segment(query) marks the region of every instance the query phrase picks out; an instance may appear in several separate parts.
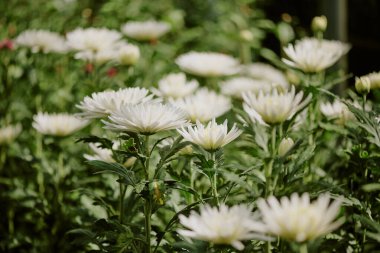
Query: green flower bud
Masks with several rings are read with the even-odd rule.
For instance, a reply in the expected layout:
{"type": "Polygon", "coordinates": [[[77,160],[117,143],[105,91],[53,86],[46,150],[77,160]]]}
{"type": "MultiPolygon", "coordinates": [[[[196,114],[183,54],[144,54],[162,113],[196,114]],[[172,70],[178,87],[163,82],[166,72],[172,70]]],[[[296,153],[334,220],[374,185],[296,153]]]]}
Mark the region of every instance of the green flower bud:
{"type": "Polygon", "coordinates": [[[279,145],[278,149],[278,153],[280,156],[284,156],[294,145],[294,141],[289,137],[287,138],[282,139],[279,145]]]}
{"type": "Polygon", "coordinates": [[[311,29],[312,27],[313,32],[324,32],[326,30],[327,26],[327,20],[326,16],[322,15],[323,16],[318,16],[314,17],[311,24],[311,29]]]}
{"type": "Polygon", "coordinates": [[[367,77],[356,77],[355,82],[355,87],[357,92],[363,95],[365,95],[369,93],[371,88],[371,82],[369,78],[367,77]]]}

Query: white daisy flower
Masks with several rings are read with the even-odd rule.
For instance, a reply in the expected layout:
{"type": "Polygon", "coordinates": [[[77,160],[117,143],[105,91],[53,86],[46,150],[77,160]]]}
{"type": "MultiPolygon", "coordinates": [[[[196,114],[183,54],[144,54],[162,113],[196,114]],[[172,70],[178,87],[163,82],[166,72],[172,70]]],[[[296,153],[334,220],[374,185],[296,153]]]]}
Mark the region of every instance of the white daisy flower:
{"type": "Polygon", "coordinates": [[[336,100],[332,103],[328,102],[322,103],[320,105],[320,110],[324,116],[330,119],[335,119],[335,123],[339,124],[340,125],[344,125],[346,122],[351,121],[356,119],[355,116],[348,108],[344,103],[338,100],[336,100]]]}
{"type": "Polygon", "coordinates": [[[167,98],[171,97],[172,98],[181,98],[192,94],[198,88],[199,84],[196,80],[187,81],[186,79],[186,75],[183,73],[172,73],[159,80],[158,85],[158,89],[152,89],[152,92],[159,96],[167,98]]]}
{"type": "Polygon", "coordinates": [[[18,124],[14,125],[10,125],[3,127],[0,128],[0,145],[5,144],[9,144],[21,133],[22,129],[21,124],[18,124]]]}
{"type": "Polygon", "coordinates": [[[141,22],[133,21],[127,22],[127,23],[123,25],[121,29],[124,34],[129,37],[134,39],[143,41],[150,40],[155,40],[167,33],[170,29],[169,23],[154,21],[155,20],[150,20],[148,21],[141,22]]]}
{"type": "Polygon", "coordinates": [[[115,44],[120,43],[122,36],[119,32],[114,30],[110,30],[106,28],[88,28],[84,29],[82,28],[78,28],[66,34],[67,42],[68,46],[73,50],[83,52],[89,52],[94,53],[108,49],[109,49],[115,46],[115,44]]]}
{"type": "Polygon", "coordinates": [[[154,102],[148,102],[146,103],[142,103],[135,105],[129,105],[121,107],[115,111],[108,117],[110,122],[104,120],[103,122],[106,126],[105,128],[111,130],[133,132],[148,135],[163,131],[179,128],[187,124],[187,114],[179,108],[154,102]]]}
{"type": "Polygon", "coordinates": [[[244,250],[244,245],[241,241],[245,240],[260,239],[264,239],[263,233],[265,228],[261,223],[257,222],[251,211],[251,208],[245,205],[237,205],[230,207],[223,204],[218,208],[217,207],[201,206],[199,214],[193,211],[188,218],[180,214],[179,219],[181,224],[189,230],[181,229],[177,230],[179,234],[185,237],[211,242],[215,244],[226,244],[232,246],[238,250],[244,250]]]}
{"type": "Polygon", "coordinates": [[[223,124],[218,125],[214,119],[205,126],[198,121],[196,122],[196,126],[193,127],[188,125],[187,130],[184,126],[180,131],[180,129],[176,130],[184,137],[184,139],[200,146],[206,150],[210,150],[212,151],[222,147],[226,145],[236,139],[243,132],[237,128],[235,123],[229,132],[227,126],[228,122],[226,119],[223,124]]]}
{"type": "Polygon", "coordinates": [[[263,221],[269,234],[281,237],[288,240],[299,242],[303,242],[312,240],[329,233],[339,227],[343,223],[342,219],[336,220],[342,201],[340,200],[336,200],[330,203],[330,195],[328,194],[320,195],[316,201],[310,203],[309,193],[304,193],[301,197],[297,193],[293,193],[290,198],[282,197],[280,201],[273,196],[269,197],[267,200],[261,199],[257,201],[258,207],[263,217],[263,221]]]}
{"type": "Polygon", "coordinates": [[[65,113],[53,113],[51,114],[40,112],[32,117],[34,121],[32,124],[35,129],[42,134],[46,135],[59,136],[66,136],[71,134],[85,127],[89,122],[85,120],[78,118],[73,115],[65,113]]]}
{"type": "Polygon", "coordinates": [[[234,58],[228,55],[223,54],[219,53],[209,52],[190,52],[179,56],[176,60],[176,64],[184,71],[188,73],[200,76],[209,77],[213,77],[226,76],[236,74],[239,70],[239,62],[234,58]]]}
{"type": "MultiPolygon", "coordinates": [[[[99,147],[99,143],[89,143],[89,146],[91,150],[93,153],[92,155],[88,154],[84,154],[84,158],[90,161],[94,160],[98,160],[111,163],[115,162],[115,159],[114,161],[112,150],[99,147]]],[[[119,146],[117,142],[115,142],[114,147],[116,150],[118,147],[119,146]]]]}
{"type": "Polygon", "coordinates": [[[350,47],[348,44],[339,41],[327,40],[320,40],[316,38],[305,38],[298,41],[294,45],[290,44],[286,47],[284,47],[284,51],[289,58],[282,61],[292,67],[297,68],[305,72],[310,73],[318,72],[322,71],[336,63],[339,59],[349,51],[350,47]]]}
{"type": "Polygon", "coordinates": [[[198,120],[201,122],[209,122],[212,118],[216,118],[222,115],[231,109],[231,102],[229,98],[225,96],[216,93],[204,88],[197,91],[194,95],[175,100],[173,99],[169,99],[170,103],[182,109],[188,113],[189,118],[192,122],[196,122],[198,120]]]}
{"type": "Polygon", "coordinates": [[[302,102],[303,92],[301,91],[296,94],[294,85],[289,92],[279,93],[276,88],[270,93],[258,92],[260,93],[256,95],[251,92],[243,94],[243,98],[244,102],[243,107],[253,122],[258,122],[264,125],[281,123],[289,119],[297,112],[307,104],[311,99],[311,94],[302,102]]]}
{"type": "Polygon", "coordinates": [[[282,87],[283,89],[287,89],[289,88],[289,84],[285,75],[283,72],[268,64],[262,63],[254,63],[243,67],[242,73],[243,73],[254,79],[256,79],[266,81],[272,84],[272,85],[282,87]]]}
{"type": "Polygon", "coordinates": [[[134,88],[129,88],[121,89],[117,91],[106,91],[94,93],[90,96],[86,96],[82,102],[81,101],[79,105],[75,106],[84,112],[78,114],[85,118],[100,118],[108,116],[111,113],[119,109],[123,106],[130,105],[147,102],[152,100],[153,96],[147,89],[143,88],[136,87],[134,88]]]}
{"type": "Polygon", "coordinates": [[[41,52],[46,53],[52,52],[61,53],[65,53],[68,49],[67,45],[64,38],[57,33],[49,31],[43,30],[26,30],[21,33],[14,41],[17,46],[29,47],[33,53],[41,52]]]}
{"type": "Polygon", "coordinates": [[[237,78],[228,79],[228,80],[221,83],[221,92],[222,94],[238,98],[242,98],[242,93],[247,92],[252,92],[256,94],[260,91],[267,92],[268,92],[273,89],[273,85],[267,81],[261,80],[256,80],[251,78],[245,77],[235,77],[237,78]]]}

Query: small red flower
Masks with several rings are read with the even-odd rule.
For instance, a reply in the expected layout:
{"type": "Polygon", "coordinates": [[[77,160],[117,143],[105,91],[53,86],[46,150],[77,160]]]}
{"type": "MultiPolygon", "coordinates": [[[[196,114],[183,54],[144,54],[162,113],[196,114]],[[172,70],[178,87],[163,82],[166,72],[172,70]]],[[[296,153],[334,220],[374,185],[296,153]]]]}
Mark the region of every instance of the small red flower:
{"type": "Polygon", "coordinates": [[[5,49],[12,50],[14,46],[12,40],[11,40],[7,38],[3,39],[5,40],[0,41],[0,49],[7,48],[5,49]]]}
{"type": "Polygon", "coordinates": [[[116,68],[112,67],[107,71],[107,76],[111,78],[115,76],[117,73],[118,72],[116,68]]]}

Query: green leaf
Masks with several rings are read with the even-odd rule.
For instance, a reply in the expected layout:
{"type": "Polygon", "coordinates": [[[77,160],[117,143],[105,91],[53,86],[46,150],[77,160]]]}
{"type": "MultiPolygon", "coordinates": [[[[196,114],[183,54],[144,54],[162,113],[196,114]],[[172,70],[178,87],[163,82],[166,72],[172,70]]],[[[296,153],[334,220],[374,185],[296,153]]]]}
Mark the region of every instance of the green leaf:
{"type": "Polygon", "coordinates": [[[135,179],[134,172],[129,170],[122,165],[117,163],[110,163],[98,160],[93,160],[91,161],[86,161],[89,165],[94,167],[100,171],[95,172],[98,173],[107,173],[116,174],[122,178],[123,179],[122,183],[128,184],[134,186],[136,183],[135,179]]]}
{"type": "Polygon", "coordinates": [[[362,189],[367,192],[378,191],[380,190],[380,183],[368,183],[370,184],[366,184],[362,186],[362,189]]]}
{"type": "Polygon", "coordinates": [[[99,146],[97,147],[104,149],[112,149],[113,143],[112,141],[106,138],[102,138],[97,136],[91,135],[90,136],[79,138],[76,142],[76,143],[80,142],[87,143],[99,143],[99,146]]]}

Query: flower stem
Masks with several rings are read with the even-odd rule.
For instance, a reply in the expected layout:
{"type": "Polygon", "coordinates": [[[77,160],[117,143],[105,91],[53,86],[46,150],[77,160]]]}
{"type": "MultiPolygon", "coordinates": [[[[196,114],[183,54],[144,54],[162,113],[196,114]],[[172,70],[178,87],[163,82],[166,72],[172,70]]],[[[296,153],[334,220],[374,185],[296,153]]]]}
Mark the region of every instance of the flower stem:
{"type": "Polygon", "coordinates": [[[119,198],[119,210],[120,214],[119,219],[119,223],[120,221],[121,225],[124,219],[124,200],[127,187],[122,185],[121,180],[121,178],[118,179],[120,179],[119,186],[120,193],[119,198]]]}
{"type": "Polygon", "coordinates": [[[211,154],[211,158],[213,162],[213,173],[214,171],[213,178],[209,181],[211,181],[212,190],[214,198],[218,206],[220,205],[219,199],[219,195],[217,189],[217,183],[218,177],[217,179],[218,174],[218,170],[216,164],[215,152],[212,152],[211,154]]]}
{"type": "Polygon", "coordinates": [[[145,180],[149,181],[149,168],[150,158],[149,141],[149,135],[146,135],[145,138],[145,154],[146,158],[145,167],[145,180]]]}
{"type": "MultiPolygon", "coordinates": [[[[146,244],[145,253],[151,253],[151,220],[152,210],[150,192],[146,197],[144,206],[145,224],[145,236],[146,244]]],[[[150,158],[149,139],[149,135],[145,135],[145,154],[146,158],[145,165],[145,179],[149,184],[149,168],[150,158]]]]}
{"type": "Polygon", "coordinates": [[[308,253],[308,250],[307,243],[304,243],[300,245],[299,252],[302,253],[308,253]]]}
{"type": "Polygon", "coordinates": [[[274,188],[272,185],[272,175],[273,165],[277,150],[276,141],[276,126],[272,126],[271,137],[270,161],[269,162],[265,164],[265,169],[264,174],[265,172],[266,182],[265,195],[266,197],[270,196],[273,192],[274,188]]]}
{"type": "Polygon", "coordinates": [[[362,107],[364,114],[366,111],[365,106],[366,104],[367,96],[365,93],[363,96],[363,102],[362,107]]]}

